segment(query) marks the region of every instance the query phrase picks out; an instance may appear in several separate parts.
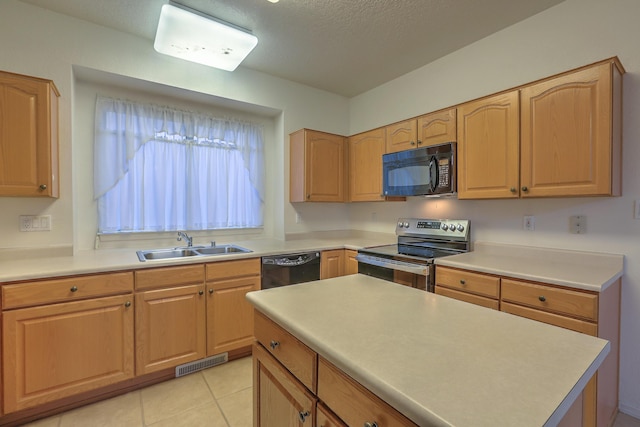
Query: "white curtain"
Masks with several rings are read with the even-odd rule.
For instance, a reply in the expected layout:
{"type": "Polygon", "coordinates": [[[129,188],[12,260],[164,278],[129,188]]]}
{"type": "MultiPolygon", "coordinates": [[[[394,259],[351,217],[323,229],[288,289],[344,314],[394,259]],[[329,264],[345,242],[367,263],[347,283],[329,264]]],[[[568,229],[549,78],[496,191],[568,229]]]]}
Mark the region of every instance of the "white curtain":
{"type": "Polygon", "coordinates": [[[96,106],[96,122],[94,164],[94,192],[99,205],[99,232],[195,230],[205,229],[262,227],[263,222],[264,170],[262,126],[233,119],[220,119],[170,108],[99,97],[96,106]]]}

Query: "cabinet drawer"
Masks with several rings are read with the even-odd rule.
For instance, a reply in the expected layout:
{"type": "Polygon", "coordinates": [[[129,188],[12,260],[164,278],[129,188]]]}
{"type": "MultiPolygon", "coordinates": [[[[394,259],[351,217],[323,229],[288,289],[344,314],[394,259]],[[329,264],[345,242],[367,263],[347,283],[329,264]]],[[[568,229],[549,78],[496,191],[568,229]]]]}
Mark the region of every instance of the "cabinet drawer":
{"type": "Polygon", "coordinates": [[[593,323],[540,310],[509,303],[503,302],[501,306],[501,311],[549,324],[593,336],[597,336],[597,325],[593,323]]]}
{"type": "Polygon", "coordinates": [[[548,286],[542,284],[538,284],[523,282],[507,279],[502,279],[502,300],[536,308],[542,310],[590,320],[597,321],[598,313],[598,299],[597,295],[585,292],[576,291],[548,286]]]}
{"type": "Polygon", "coordinates": [[[497,310],[499,309],[499,302],[498,300],[476,295],[447,288],[440,286],[436,286],[435,293],[441,295],[462,301],[485,307],[497,310]]]}
{"type": "Polygon", "coordinates": [[[436,284],[459,290],[492,298],[498,299],[500,294],[500,278],[498,277],[461,270],[457,270],[438,266],[436,269],[436,284]]]}
{"type": "Polygon", "coordinates": [[[317,426],[320,427],[349,427],[341,421],[333,412],[329,410],[326,406],[319,402],[317,405],[317,426]]]}
{"type": "Polygon", "coordinates": [[[135,286],[136,290],[146,289],[170,286],[204,282],[204,268],[202,263],[195,265],[174,267],[156,268],[152,269],[135,271],[135,286]]]}
{"type": "Polygon", "coordinates": [[[252,258],[243,260],[223,262],[218,262],[206,264],[206,280],[213,280],[234,277],[242,277],[247,276],[260,275],[261,271],[261,263],[260,258],[252,258]]]}
{"type": "Polygon", "coordinates": [[[85,276],[46,280],[6,285],[2,286],[2,309],[8,309],[84,299],[94,297],[113,295],[131,292],[133,291],[133,274],[129,272],[85,276]]]}
{"type": "Polygon", "coordinates": [[[293,374],[302,383],[310,390],[315,393],[317,382],[317,354],[296,338],[272,321],[256,310],[254,318],[255,324],[254,333],[257,340],[293,374]]]}
{"type": "Polygon", "coordinates": [[[318,369],[318,398],[325,403],[349,426],[362,426],[366,423],[376,423],[380,426],[391,427],[405,427],[417,425],[358,383],[340,371],[334,366],[322,358],[319,358],[318,369]]]}

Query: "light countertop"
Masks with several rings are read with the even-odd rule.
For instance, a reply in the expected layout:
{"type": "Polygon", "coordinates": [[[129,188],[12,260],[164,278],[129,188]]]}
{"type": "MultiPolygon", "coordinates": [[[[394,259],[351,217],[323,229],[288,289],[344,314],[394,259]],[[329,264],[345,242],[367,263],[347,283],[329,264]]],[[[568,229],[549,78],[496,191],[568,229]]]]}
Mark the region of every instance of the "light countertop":
{"type": "Polygon", "coordinates": [[[601,292],[623,275],[624,267],[624,255],[545,248],[532,247],[484,242],[476,242],[472,252],[435,259],[436,265],[440,265],[541,282],[597,292],[601,292]]]}
{"type": "Polygon", "coordinates": [[[603,361],[610,348],[608,341],[410,288],[362,275],[353,275],[251,293],[247,297],[255,306],[333,364],[421,426],[552,426],[556,425],[603,361]]]}
{"type": "Polygon", "coordinates": [[[287,240],[266,239],[241,241],[236,241],[232,243],[253,251],[246,253],[200,257],[192,257],[164,260],[157,260],[140,262],[136,254],[136,249],[104,249],[83,251],[71,256],[56,256],[57,251],[53,250],[51,256],[40,256],[34,257],[22,256],[18,259],[0,260],[0,283],[50,277],[136,269],[226,261],[237,259],[250,258],[281,254],[287,254],[310,251],[318,251],[345,248],[357,250],[363,247],[395,243],[397,237],[393,234],[381,234],[371,233],[371,237],[361,236],[351,237],[347,235],[339,239],[333,238],[318,238],[287,240]]]}

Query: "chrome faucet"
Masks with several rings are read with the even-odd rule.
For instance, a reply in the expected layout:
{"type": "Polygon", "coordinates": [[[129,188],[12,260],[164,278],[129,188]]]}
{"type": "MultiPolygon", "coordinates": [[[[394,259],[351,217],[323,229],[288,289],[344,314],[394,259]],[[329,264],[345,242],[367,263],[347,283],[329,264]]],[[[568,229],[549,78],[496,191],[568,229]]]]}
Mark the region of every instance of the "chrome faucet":
{"type": "Polygon", "coordinates": [[[190,247],[192,246],[192,237],[191,237],[185,232],[179,231],[177,241],[181,241],[183,239],[187,242],[187,246],[190,247]]]}

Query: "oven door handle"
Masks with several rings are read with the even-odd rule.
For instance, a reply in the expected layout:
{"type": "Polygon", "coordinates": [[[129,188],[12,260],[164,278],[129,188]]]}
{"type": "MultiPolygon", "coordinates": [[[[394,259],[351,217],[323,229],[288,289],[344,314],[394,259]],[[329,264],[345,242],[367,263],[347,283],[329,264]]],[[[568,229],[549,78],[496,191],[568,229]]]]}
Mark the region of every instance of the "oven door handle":
{"type": "Polygon", "coordinates": [[[363,254],[358,254],[355,258],[358,262],[390,269],[404,271],[406,272],[424,276],[428,276],[428,266],[426,265],[417,264],[401,261],[382,258],[363,254]]]}

